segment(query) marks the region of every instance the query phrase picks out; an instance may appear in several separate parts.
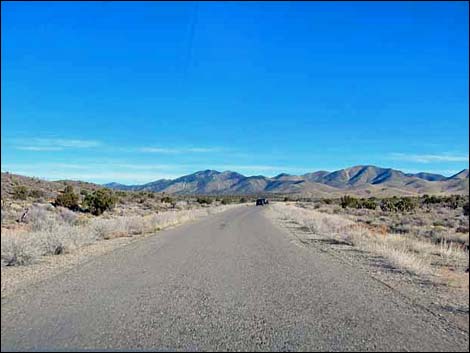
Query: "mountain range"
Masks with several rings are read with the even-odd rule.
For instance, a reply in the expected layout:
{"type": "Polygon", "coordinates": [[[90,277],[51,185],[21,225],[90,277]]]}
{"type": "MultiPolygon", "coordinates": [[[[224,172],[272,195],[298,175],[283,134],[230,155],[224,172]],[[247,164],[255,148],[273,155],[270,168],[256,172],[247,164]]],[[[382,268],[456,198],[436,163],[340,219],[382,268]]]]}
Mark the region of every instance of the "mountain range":
{"type": "Polygon", "coordinates": [[[406,173],[393,169],[367,165],[365,166],[356,166],[331,172],[321,171],[300,175],[280,174],[274,177],[258,176],[245,176],[239,173],[231,171],[220,172],[215,170],[206,170],[183,176],[176,179],[162,179],[141,185],[125,185],[117,183],[104,184],[106,187],[119,190],[148,191],[163,192],[171,194],[219,194],[223,195],[246,194],[267,194],[271,193],[284,194],[299,194],[312,197],[327,197],[336,196],[348,193],[360,196],[377,196],[431,194],[469,194],[469,170],[465,169],[450,177],[429,173],[406,173]]]}

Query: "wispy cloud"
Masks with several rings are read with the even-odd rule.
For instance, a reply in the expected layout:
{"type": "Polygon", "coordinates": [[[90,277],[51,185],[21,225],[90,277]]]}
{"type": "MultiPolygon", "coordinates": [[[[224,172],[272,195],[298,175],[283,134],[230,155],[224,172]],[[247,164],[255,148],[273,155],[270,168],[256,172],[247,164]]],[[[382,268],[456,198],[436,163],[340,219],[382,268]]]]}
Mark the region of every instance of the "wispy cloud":
{"type": "Polygon", "coordinates": [[[416,154],[394,153],[390,154],[390,159],[396,160],[413,162],[420,163],[446,162],[469,162],[469,155],[441,154],[416,154]]]}
{"type": "Polygon", "coordinates": [[[34,151],[38,152],[43,151],[61,151],[67,149],[85,149],[97,147],[101,147],[109,151],[120,152],[133,152],[163,154],[211,153],[225,151],[225,149],[218,147],[162,147],[154,146],[134,147],[122,146],[104,145],[99,141],[94,140],[76,139],[50,138],[23,138],[21,139],[17,139],[9,140],[10,144],[17,150],[30,151],[34,151]]]}
{"type": "Polygon", "coordinates": [[[412,173],[414,174],[424,172],[428,173],[439,174],[444,176],[448,176],[448,177],[456,174],[462,170],[463,169],[427,169],[424,171],[420,169],[413,169],[405,168],[401,170],[406,173],[412,173]]]}
{"type": "Polygon", "coordinates": [[[43,146],[18,146],[14,148],[18,149],[16,150],[33,151],[60,151],[64,149],[61,147],[43,146]]]}
{"type": "Polygon", "coordinates": [[[194,153],[205,153],[218,152],[222,151],[222,149],[218,147],[199,147],[177,148],[172,148],[152,147],[142,147],[138,149],[140,152],[149,153],[173,154],[194,153]]]}
{"type": "Polygon", "coordinates": [[[92,140],[72,139],[52,138],[33,138],[29,139],[18,139],[13,141],[14,148],[19,150],[30,151],[60,151],[66,149],[76,149],[91,148],[100,146],[102,144],[98,141],[92,140]]]}

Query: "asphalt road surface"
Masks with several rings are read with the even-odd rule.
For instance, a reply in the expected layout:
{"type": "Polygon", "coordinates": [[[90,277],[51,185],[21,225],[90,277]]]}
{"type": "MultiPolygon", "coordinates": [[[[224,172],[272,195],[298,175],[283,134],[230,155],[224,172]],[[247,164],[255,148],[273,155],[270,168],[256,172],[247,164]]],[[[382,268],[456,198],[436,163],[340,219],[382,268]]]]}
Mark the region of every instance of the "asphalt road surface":
{"type": "Polygon", "coordinates": [[[382,350],[417,351],[468,350],[468,335],[447,325],[443,320],[409,303],[402,297],[362,272],[350,267],[324,253],[296,245],[290,236],[277,228],[264,215],[265,206],[238,208],[140,240],[93,260],[31,288],[27,292],[2,300],[1,329],[1,350],[70,350],[74,349],[113,350],[125,349],[170,351],[175,350],[268,350],[283,351],[382,350]]]}

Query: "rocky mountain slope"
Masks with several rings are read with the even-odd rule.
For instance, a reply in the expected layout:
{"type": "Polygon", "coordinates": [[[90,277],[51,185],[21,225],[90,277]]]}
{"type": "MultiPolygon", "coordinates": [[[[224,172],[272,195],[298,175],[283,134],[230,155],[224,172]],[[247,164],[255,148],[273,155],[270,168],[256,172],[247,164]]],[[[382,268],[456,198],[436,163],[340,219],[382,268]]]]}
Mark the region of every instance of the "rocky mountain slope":
{"type": "Polygon", "coordinates": [[[342,169],[334,172],[320,171],[297,176],[283,173],[274,177],[256,176],[245,176],[236,172],[228,171],[221,172],[213,170],[201,171],[172,180],[164,179],[141,185],[125,185],[114,183],[104,185],[110,188],[124,190],[142,190],[180,194],[220,194],[289,193],[303,194],[311,196],[333,196],[348,193],[364,196],[373,195],[379,196],[398,195],[412,195],[426,193],[434,194],[453,193],[469,193],[469,175],[468,168],[450,177],[428,173],[407,174],[397,170],[372,166],[355,166],[350,168],[342,169]]]}

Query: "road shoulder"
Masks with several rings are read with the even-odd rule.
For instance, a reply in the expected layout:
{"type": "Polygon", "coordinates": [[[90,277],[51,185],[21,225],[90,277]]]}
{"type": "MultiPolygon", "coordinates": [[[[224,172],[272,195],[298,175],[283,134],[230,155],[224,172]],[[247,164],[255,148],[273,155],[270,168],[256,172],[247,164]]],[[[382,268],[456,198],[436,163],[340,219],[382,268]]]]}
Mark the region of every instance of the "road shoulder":
{"type": "Polygon", "coordinates": [[[326,254],[333,260],[349,267],[353,267],[362,272],[384,286],[395,292],[412,305],[428,312],[444,323],[468,335],[469,331],[469,295],[468,288],[449,288],[443,285],[438,285],[418,276],[398,270],[389,264],[381,257],[345,244],[330,242],[320,238],[313,237],[310,232],[291,220],[282,218],[268,207],[262,214],[267,218],[277,227],[282,230],[297,246],[326,254]]]}

